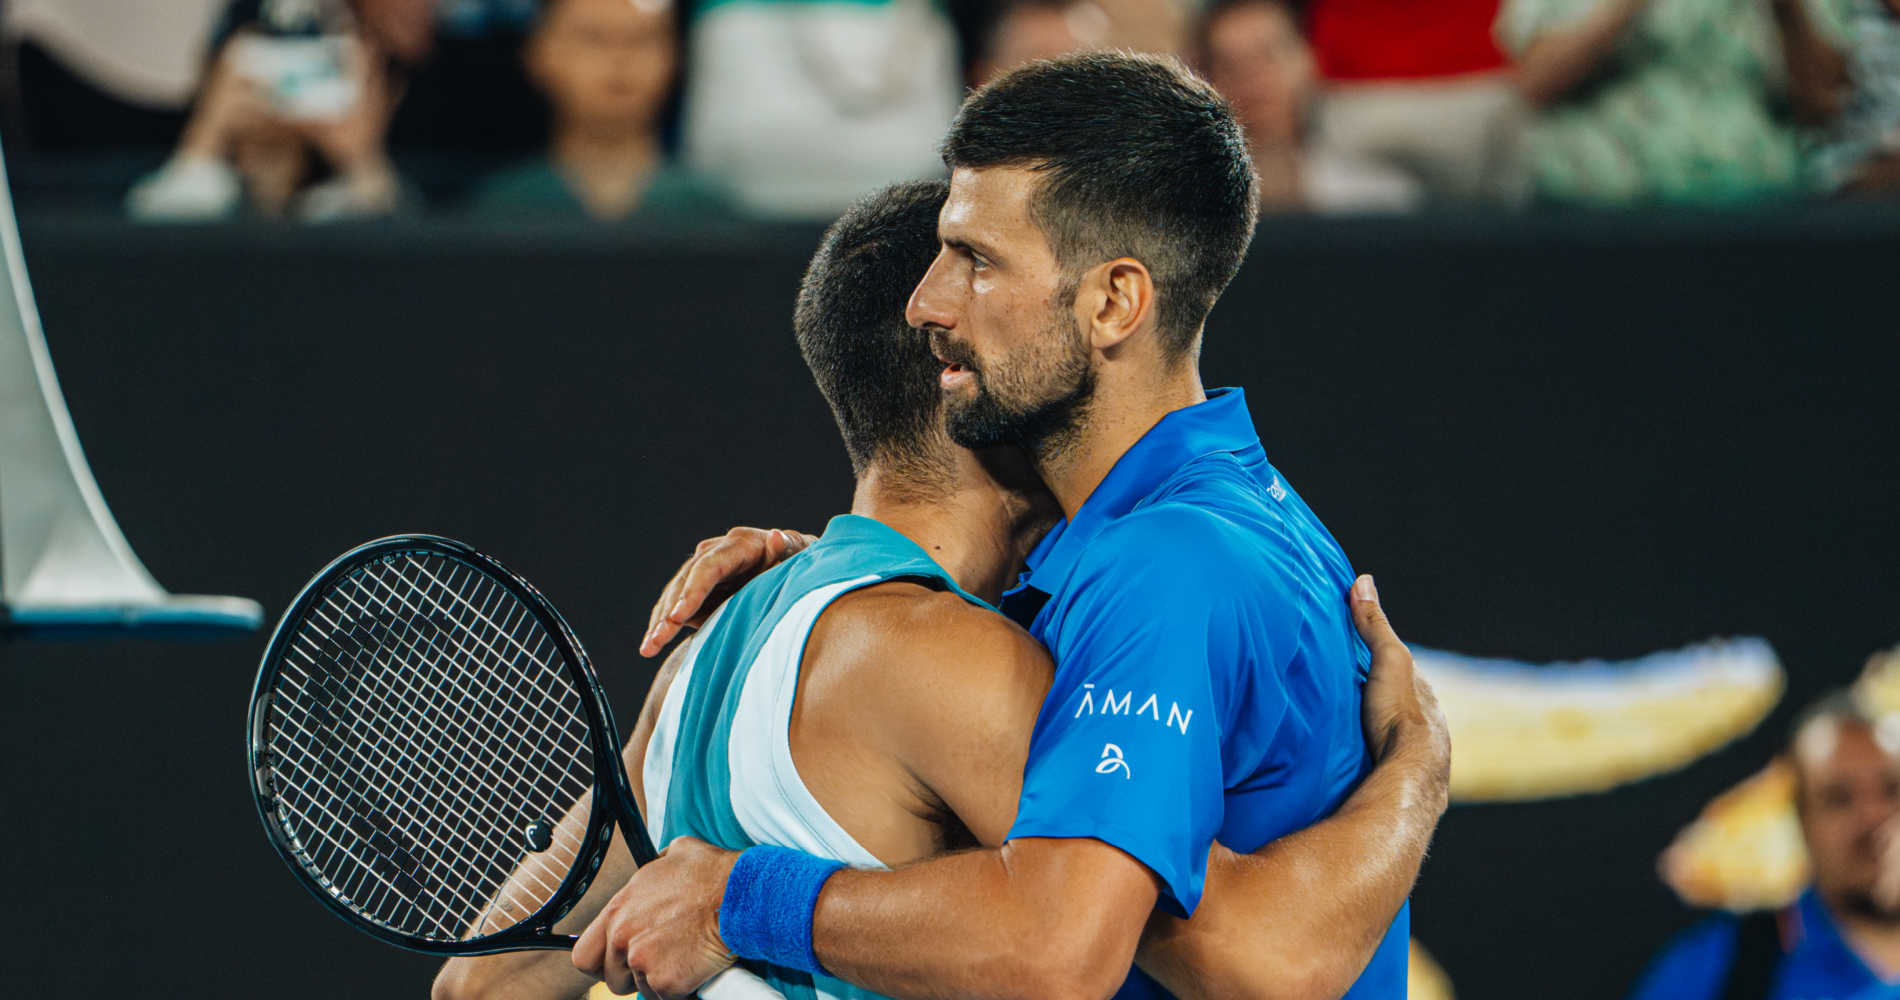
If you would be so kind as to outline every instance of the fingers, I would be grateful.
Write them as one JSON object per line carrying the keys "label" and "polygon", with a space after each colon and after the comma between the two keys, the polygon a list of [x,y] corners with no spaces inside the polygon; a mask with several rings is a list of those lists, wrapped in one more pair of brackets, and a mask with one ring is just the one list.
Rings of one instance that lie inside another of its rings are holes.
{"label": "fingers", "polygon": [[664,590],[649,616],[649,627],[639,650],[644,657],[656,656],[683,628],[701,625],[718,604],[708,600],[716,591],[733,589],[760,573],[808,547],[816,539],[798,532],[735,527],[723,536],[702,541]]}
{"label": "fingers", "polygon": [[780,536],[785,546],[784,556],[788,558],[798,553],[813,543],[817,541],[817,537],[801,532],[775,529],[773,533]]}
{"label": "fingers", "polygon": [[1351,608],[1354,621],[1359,633],[1376,658],[1382,648],[1403,647],[1382,607],[1373,577],[1369,575],[1360,575],[1351,587]]}
{"label": "fingers", "polygon": [[618,995],[625,995],[634,992],[636,987],[633,971],[629,968],[627,950],[625,941],[626,935],[616,923],[615,933],[611,934],[606,952],[602,980],[612,992]]}
{"label": "fingers", "polygon": [[695,560],[717,542],[715,538],[701,541],[696,547],[695,551],[668,582],[650,611],[649,622],[640,650],[642,656],[651,657],[657,655],[678,629],[669,627],[664,615],[677,601],[677,593]]}
{"label": "fingers", "polygon": [[[1368,743],[1375,760],[1384,760],[1402,744],[1417,748],[1412,758],[1431,766],[1436,794],[1448,797],[1451,756],[1450,729],[1431,684],[1418,671],[1410,650],[1396,634],[1381,604],[1372,576],[1360,576],[1351,588],[1350,603],[1355,625],[1372,654],[1365,692],[1364,722]],[[1441,810],[1449,798],[1440,798]]]}
{"label": "fingers", "polygon": [[605,963],[607,924],[607,914],[603,913],[590,922],[577,939],[571,951],[571,959],[576,970],[595,979],[602,979]]}
{"label": "fingers", "polygon": [[670,640],[679,632],[682,624],[671,619],[668,614],[677,607],[695,569],[708,554],[723,546],[733,545],[739,532],[755,530],[734,528],[725,535],[703,540],[696,545],[693,553],[669,581],[650,612],[649,625],[640,649],[641,655],[651,657],[659,654]]}
{"label": "fingers", "polygon": [[576,970],[603,983],[616,995],[627,995],[635,990],[634,976],[628,965],[626,939],[630,935],[621,899],[618,893],[614,900],[588,925],[577,939],[570,955]]}
{"label": "fingers", "polygon": [[751,528],[736,528],[729,532],[725,540],[695,559],[684,580],[675,602],[666,615],[666,621],[677,627],[703,624],[706,600],[719,585],[727,582],[740,583],[785,557],[785,546],[782,542],[775,546],[770,540],[775,533]]}
{"label": "fingers", "polygon": [[735,855],[690,838],[681,838],[670,845],[663,858],[637,871],[577,939],[571,957],[577,970],[601,981],[614,993],[624,995],[636,989],[653,1000],[685,997],[734,961],[716,933],[720,894],[703,891],[716,881],[722,886]]}

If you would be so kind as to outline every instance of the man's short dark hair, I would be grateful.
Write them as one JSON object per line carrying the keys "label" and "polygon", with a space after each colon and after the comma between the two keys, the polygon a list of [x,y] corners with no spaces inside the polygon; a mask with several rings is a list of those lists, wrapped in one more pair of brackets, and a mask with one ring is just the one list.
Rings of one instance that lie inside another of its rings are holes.
{"label": "man's short dark hair", "polygon": [[1872,729],[1877,727],[1878,719],[1851,689],[1837,689],[1825,693],[1801,709],[1788,729],[1787,750],[1792,752],[1804,731],[1815,721],[1826,719]]}
{"label": "man's short dark hair", "polygon": [[1005,74],[974,92],[963,104],[944,143],[942,156],[950,169],[1025,166],[1045,175],[1031,201],[1031,212],[1071,282],[1087,267],[1125,255],[1141,261],[1155,278],[1163,352],[1171,361],[1186,356],[1215,300],[1237,272],[1252,235],[1257,212],[1257,183],[1244,137],[1227,104],[1213,88],[1172,58],[1098,52],[1033,63]]}
{"label": "man's short dark hair", "polygon": [[935,472],[941,455],[930,443],[941,436],[941,394],[935,377],[941,366],[932,353],[927,337],[909,327],[904,316],[908,299],[938,251],[936,220],[947,195],[947,184],[941,180],[892,185],[859,201],[827,230],[803,278],[794,313],[794,328],[800,351],[834,414],[855,472],[861,475],[872,460],[893,460],[907,479],[926,479]]}
{"label": "man's short dark hair", "polygon": [[1798,758],[1798,745],[1804,732],[1817,721],[1828,720],[1838,725],[1850,725],[1875,734],[1879,729],[1879,722],[1876,716],[1851,689],[1839,689],[1827,693],[1805,707],[1798,713],[1789,729],[1785,753],[1793,768],[1797,789],[1796,799],[1797,809],[1805,809],[1805,775]]}

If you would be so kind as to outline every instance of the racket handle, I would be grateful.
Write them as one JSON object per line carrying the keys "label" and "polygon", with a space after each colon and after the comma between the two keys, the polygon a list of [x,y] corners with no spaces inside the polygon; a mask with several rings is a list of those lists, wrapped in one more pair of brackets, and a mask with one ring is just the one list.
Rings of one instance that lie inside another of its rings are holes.
{"label": "racket handle", "polygon": [[698,995],[703,1000],[784,1000],[784,995],[744,968],[732,967],[717,975],[699,988]]}

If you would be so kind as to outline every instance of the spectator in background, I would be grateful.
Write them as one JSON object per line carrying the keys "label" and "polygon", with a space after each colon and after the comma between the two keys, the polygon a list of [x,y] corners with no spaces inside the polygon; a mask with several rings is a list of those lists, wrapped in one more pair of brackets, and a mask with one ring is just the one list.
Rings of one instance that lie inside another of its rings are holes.
{"label": "spectator in background", "polygon": [[1837,60],[1816,18],[1838,24],[1829,7],[1800,0],[1506,0],[1497,33],[1517,59],[1522,87],[1539,112],[1527,138],[1536,192],[1546,200],[1564,203],[1733,203],[1796,195],[1806,189],[1797,119],[1824,121],[1837,98],[1835,75],[1821,68]]}
{"label": "spectator in background", "polygon": [[523,43],[541,0],[352,0],[362,11],[367,31],[384,42],[400,72],[403,96],[390,127],[390,144],[399,151],[443,156],[451,168],[468,160],[469,155],[507,160],[525,156],[546,141],[548,125],[543,104],[526,80],[520,60]]}
{"label": "spectator in background", "polygon": [[979,87],[995,76],[1035,60],[1055,58],[1073,52],[1106,47],[1110,33],[1109,16],[1103,8],[1092,0],[1012,0],[1002,7],[985,33],[971,68],[971,84]]}
{"label": "spectator in background", "polygon": [[135,184],[127,198],[129,213],[143,220],[212,220],[245,214],[318,220],[388,214],[397,208],[401,187],[386,154],[385,141],[395,97],[381,40],[362,30],[350,7],[307,0],[259,4],[258,18],[234,28],[221,45],[173,156],[161,170]]}
{"label": "spectator in background", "polygon": [[1006,0],[988,16],[988,25],[978,34],[970,72],[971,85],[980,85],[999,74],[1037,59],[1054,58],[1077,51],[1111,49],[1178,56],[1187,53],[1191,23],[1184,6],[1176,0]]}
{"label": "spectator in background", "polygon": [[1309,0],[1309,35],[1326,85],[1316,122],[1321,145],[1354,158],[1376,160],[1411,174],[1433,202],[1521,205],[1528,192],[1522,143],[1527,111],[1507,61],[1491,35],[1500,0]]}
{"label": "spectator in background", "polygon": [[62,152],[161,148],[176,139],[204,71],[207,39],[226,0],[168,0],[164,3],[128,3],[124,0],[8,0],[0,5],[1,22],[18,92],[9,95],[11,138],[34,150]]}
{"label": "spectator in background", "polygon": [[1844,59],[1818,66],[1817,71],[1840,82],[1842,96],[1831,131],[1814,161],[1817,183],[1823,190],[1850,195],[1872,195],[1900,193],[1900,0],[1851,0],[1849,34],[1853,41]]}
{"label": "spectator in background", "polygon": [[1389,165],[1314,145],[1310,118],[1317,85],[1315,61],[1288,0],[1216,0],[1203,16],[1199,34],[1200,62],[1209,81],[1228,99],[1245,131],[1260,180],[1261,206],[1266,211],[1403,211],[1416,207],[1422,199],[1422,188],[1411,176]]}
{"label": "spectator in background", "polygon": [[701,216],[723,212],[723,201],[688,173],[668,163],[662,139],[662,120],[677,83],[680,60],[672,0],[547,0],[523,53],[529,79],[546,98],[552,110],[552,137],[546,153],[532,162],[490,177],[477,191],[475,210],[491,214],[529,212],[541,216],[619,220],[632,217]]}
{"label": "spectator in background", "polygon": [[520,49],[539,0],[233,0],[227,12],[225,31],[311,7],[332,7],[344,2],[354,15],[363,36],[384,54],[400,101],[389,127],[390,142],[395,148],[433,153],[520,156],[537,147],[547,136],[540,101],[529,88],[521,70]]}
{"label": "spectator in background", "polygon": [[705,0],[688,11],[688,62],[682,126],[683,159],[688,167],[730,193],[740,211],[766,218],[828,218],[841,211],[863,193],[900,179],[939,176],[943,169],[936,150],[961,97],[962,75],[955,33],[943,10],[931,0]]}
{"label": "spectator in background", "polygon": [[1200,0],[1096,0],[1108,17],[1109,30],[1102,47],[1145,53],[1185,56],[1190,48],[1196,13],[1201,5]]}
{"label": "spectator in background", "polygon": [[1631,1000],[1711,1000],[1746,997],[1761,1000],[1873,1000],[1894,996],[1900,981],[1900,825],[1900,735],[1894,718],[1874,719],[1844,692],[1825,699],[1802,713],[1787,751],[1797,776],[1796,803],[1802,833],[1812,864],[1813,884],[1788,910],[1742,917],[1718,916],[1683,933],[1658,956],[1631,995]]}

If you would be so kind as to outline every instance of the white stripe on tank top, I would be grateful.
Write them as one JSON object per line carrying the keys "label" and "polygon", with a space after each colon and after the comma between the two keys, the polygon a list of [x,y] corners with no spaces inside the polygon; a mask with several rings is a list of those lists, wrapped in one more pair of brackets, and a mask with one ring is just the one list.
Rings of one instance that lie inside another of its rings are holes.
{"label": "white stripe on tank top", "polygon": [[[803,653],[812,628],[825,608],[841,594],[884,579],[876,574],[815,589],[797,600],[773,628],[743,681],[727,738],[730,770],[730,804],[743,829],[756,843],[783,846],[860,867],[885,867],[826,812],[804,783],[793,760],[789,740],[789,728]],[[685,695],[699,650],[690,651],[669,689],[649,743],[642,773],[650,831],[664,830],[666,798],[673,779],[693,780],[693,775],[674,775],[673,758]],[[704,628],[709,634],[723,609]]]}

